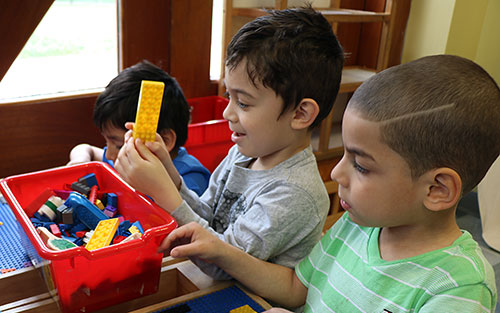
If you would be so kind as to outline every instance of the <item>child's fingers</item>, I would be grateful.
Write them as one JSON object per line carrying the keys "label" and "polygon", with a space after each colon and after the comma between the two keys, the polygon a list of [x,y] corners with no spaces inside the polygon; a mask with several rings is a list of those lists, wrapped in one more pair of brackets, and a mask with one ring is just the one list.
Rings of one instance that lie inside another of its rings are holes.
{"label": "child's fingers", "polygon": [[136,123],[130,122],[126,122],[125,124],[125,128],[131,130],[133,130],[133,128],[135,124]]}
{"label": "child's fingers", "polygon": [[133,132],[134,131],[130,130],[126,132],[124,136],[124,142],[126,142],[133,136]]}
{"label": "child's fingers", "polygon": [[156,158],[155,154],[139,139],[138,138],[135,142],[135,146],[136,150],[141,157],[146,160],[151,161]]}

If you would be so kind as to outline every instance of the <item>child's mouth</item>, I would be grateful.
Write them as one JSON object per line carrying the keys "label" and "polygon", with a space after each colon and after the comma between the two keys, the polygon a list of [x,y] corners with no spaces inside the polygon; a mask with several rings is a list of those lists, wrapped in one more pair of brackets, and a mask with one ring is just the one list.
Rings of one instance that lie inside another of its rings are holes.
{"label": "child's mouth", "polygon": [[351,207],[347,202],[341,199],[340,202],[340,204],[345,211],[348,211]]}
{"label": "child's mouth", "polygon": [[240,141],[245,135],[246,134],[235,132],[233,132],[231,136],[231,138],[234,143],[238,143],[238,141]]}

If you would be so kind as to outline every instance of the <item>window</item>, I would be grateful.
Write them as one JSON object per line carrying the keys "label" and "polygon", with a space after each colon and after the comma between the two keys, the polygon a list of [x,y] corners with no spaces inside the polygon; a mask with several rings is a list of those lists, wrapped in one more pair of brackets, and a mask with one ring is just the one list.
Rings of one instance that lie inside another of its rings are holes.
{"label": "window", "polygon": [[89,91],[104,87],[118,73],[117,48],[117,9],[115,0],[55,0],[15,61],[0,83],[0,100],[12,99],[69,92]]}

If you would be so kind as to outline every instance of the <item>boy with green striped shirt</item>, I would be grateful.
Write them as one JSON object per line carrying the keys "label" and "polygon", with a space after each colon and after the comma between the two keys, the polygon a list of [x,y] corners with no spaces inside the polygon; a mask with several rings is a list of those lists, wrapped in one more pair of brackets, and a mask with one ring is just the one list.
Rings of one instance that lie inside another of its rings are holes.
{"label": "boy with green striped shirt", "polygon": [[[355,92],[344,113],[342,135],[345,152],[343,158],[332,171],[331,178],[339,183],[339,196],[346,213],[326,234],[305,259],[294,270],[261,261],[219,241],[195,224],[189,224],[172,232],[162,244],[161,249],[168,249],[173,257],[197,257],[214,263],[258,294],[285,307],[294,308],[305,304],[304,312],[494,312],[497,296],[493,270],[468,232],[459,229],[455,215],[459,198],[477,185],[500,153],[500,90],[492,78],[477,64],[457,56],[439,55],[427,57],[388,69],[372,77]],[[285,312],[285,309],[273,309],[269,312]],[[176,245],[187,240],[188,244]]]}

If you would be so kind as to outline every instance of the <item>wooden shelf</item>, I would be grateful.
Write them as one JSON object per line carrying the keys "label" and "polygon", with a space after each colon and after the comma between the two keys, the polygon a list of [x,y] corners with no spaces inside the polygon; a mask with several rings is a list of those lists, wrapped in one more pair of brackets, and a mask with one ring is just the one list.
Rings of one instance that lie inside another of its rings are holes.
{"label": "wooden shelf", "polygon": [[377,73],[375,69],[371,69],[355,66],[345,66],[342,72],[342,76],[340,89],[339,93],[353,92],[365,81]]}
{"label": "wooden shelf", "polygon": [[[328,21],[332,23],[335,22],[351,22],[355,23],[376,22],[382,22],[390,20],[390,14],[383,12],[377,12],[357,10],[347,9],[318,9],[319,12],[323,14]],[[255,18],[266,15],[268,10],[271,10],[275,8],[266,8],[262,9],[254,8],[232,8],[232,15],[244,17]]]}

